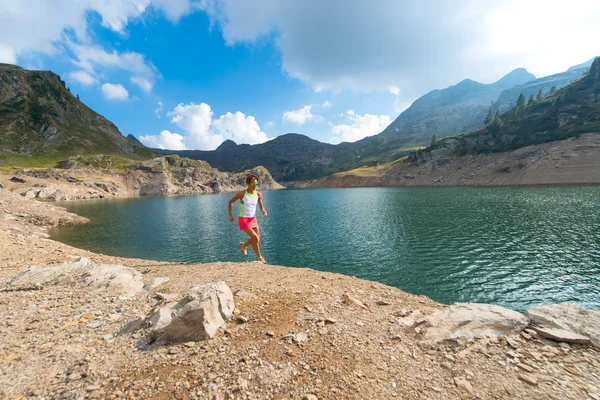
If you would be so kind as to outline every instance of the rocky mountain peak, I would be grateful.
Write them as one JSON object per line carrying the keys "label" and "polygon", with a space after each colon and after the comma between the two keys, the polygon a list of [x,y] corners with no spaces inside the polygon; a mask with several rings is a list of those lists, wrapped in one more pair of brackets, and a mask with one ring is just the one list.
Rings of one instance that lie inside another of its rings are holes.
{"label": "rocky mountain peak", "polygon": [[495,86],[499,88],[504,89],[510,88],[536,79],[536,76],[527,71],[525,68],[517,68],[512,71],[493,84]]}

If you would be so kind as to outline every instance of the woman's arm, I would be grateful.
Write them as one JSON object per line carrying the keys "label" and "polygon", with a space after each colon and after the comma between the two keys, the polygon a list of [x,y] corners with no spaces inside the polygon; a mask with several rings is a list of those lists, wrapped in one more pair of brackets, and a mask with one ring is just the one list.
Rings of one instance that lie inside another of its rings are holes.
{"label": "woman's arm", "polygon": [[233,196],[228,203],[228,217],[229,221],[233,221],[232,208],[232,206],[234,202],[243,198],[244,191],[240,191]]}
{"label": "woman's arm", "polygon": [[267,215],[267,213],[263,205],[262,198],[262,194],[261,196],[260,192],[257,192],[258,196],[258,204],[262,213],[262,215],[266,217]]}

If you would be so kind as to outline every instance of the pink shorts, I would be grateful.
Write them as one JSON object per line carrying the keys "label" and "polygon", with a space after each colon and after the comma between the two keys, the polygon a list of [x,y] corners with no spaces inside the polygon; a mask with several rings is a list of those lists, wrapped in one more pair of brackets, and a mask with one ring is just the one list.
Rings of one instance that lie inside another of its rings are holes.
{"label": "pink shorts", "polygon": [[258,227],[256,217],[243,217],[239,216],[238,219],[238,224],[240,228],[240,230],[244,231],[251,228],[255,228]]}

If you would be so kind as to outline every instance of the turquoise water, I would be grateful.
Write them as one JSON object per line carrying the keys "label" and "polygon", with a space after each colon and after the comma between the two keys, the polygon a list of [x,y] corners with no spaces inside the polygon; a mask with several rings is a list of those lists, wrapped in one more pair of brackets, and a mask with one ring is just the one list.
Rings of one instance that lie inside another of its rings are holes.
{"label": "turquoise water", "polygon": [[[378,188],[263,191],[265,206],[269,214],[268,218],[259,217],[262,253],[270,264],[305,267],[357,276],[391,285],[412,293],[426,295],[442,303],[471,301],[497,304],[521,311],[535,304],[569,301],[600,309],[600,187],[521,187],[517,188]],[[52,234],[55,239],[79,247],[106,254],[169,261],[192,262],[241,261],[245,258],[239,253],[238,242],[245,239],[245,234],[227,220],[227,203],[232,193],[213,195],[71,202],[62,204],[71,211],[91,219],[92,223],[76,227],[55,230]],[[255,260],[250,250],[248,259]]]}

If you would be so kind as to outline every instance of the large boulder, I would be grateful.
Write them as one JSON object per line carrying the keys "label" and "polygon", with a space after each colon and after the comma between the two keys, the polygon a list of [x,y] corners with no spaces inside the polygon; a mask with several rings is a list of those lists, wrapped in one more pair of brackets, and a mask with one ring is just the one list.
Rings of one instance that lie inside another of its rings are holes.
{"label": "large boulder", "polygon": [[571,332],[589,338],[594,346],[600,347],[600,310],[593,310],[585,308],[575,304],[564,303],[559,304],[533,307],[526,313],[532,322],[542,327],[558,329]]}
{"label": "large boulder", "polygon": [[184,297],[176,302],[172,302],[163,306],[151,314],[148,319],[151,327],[153,341],[162,344],[204,340],[214,337],[219,328],[224,325],[226,320],[230,319],[233,313],[234,307],[233,295],[229,287],[222,281],[201,286],[192,287]]}
{"label": "large boulder", "polygon": [[118,295],[133,296],[142,290],[144,286],[142,275],[134,269],[118,265],[92,264],[89,259],[83,257],[74,262],[62,264],[50,267],[42,268],[31,267],[16,276],[5,285],[7,290],[18,290],[49,286],[80,286],[106,290]]}
{"label": "large boulder", "polygon": [[486,304],[466,303],[457,303],[449,307],[438,311],[426,317],[419,328],[424,340],[435,343],[450,339],[465,337],[469,338],[510,335],[518,334],[528,325],[529,319],[521,313],[498,306]]}

